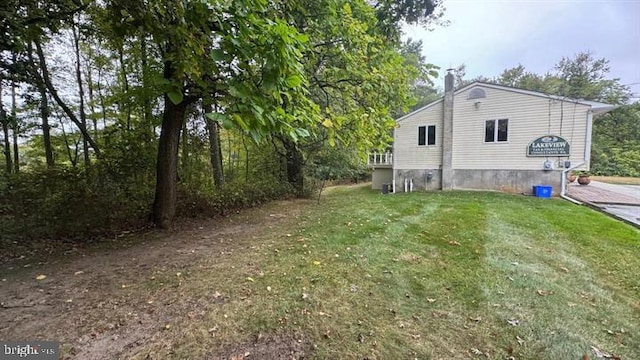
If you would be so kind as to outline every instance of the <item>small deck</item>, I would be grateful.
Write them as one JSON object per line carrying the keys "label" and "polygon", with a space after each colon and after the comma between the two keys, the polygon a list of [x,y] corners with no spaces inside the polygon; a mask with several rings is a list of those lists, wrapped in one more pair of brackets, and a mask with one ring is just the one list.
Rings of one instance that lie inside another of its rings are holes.
{"label": "small deck", "polygon": [[367,166],[374,168],[392,168],[393,164],[393,153],[388,152],[384,153],[371,153],[368,155]]}

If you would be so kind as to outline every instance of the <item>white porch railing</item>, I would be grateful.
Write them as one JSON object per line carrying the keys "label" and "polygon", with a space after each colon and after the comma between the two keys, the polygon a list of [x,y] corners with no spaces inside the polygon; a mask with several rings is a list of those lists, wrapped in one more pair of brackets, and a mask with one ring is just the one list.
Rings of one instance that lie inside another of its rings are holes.
{"label": "white porch railing", "polygon": [[372,153],[368,154],[368,160],[367,165],[370,166],[392,166],[393,162],[393,154],[389,152],[385,152],[387,153]]}

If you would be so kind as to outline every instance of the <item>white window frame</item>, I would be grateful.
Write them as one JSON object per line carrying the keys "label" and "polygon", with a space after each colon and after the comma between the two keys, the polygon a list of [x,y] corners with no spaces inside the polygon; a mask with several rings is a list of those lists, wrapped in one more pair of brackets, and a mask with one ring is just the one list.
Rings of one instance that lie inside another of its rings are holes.
{"label": "white window frame", "polygon": [[[434,124],[430,124],[428,125],[420,125],[417,127],[418,139],[418,145],[419,147],[423,147],[436,146],[437,142],[437,126]],[[420,139],[420,135],[419,137],[421,127],[425,127],[425,144],[421,145],[419,141]],[[433,127],[434,131],[433,144],[429,144],[429,127]]]}
{"label": "white window frame", "polygon": [[[486,144],[504,144],[509,143],[509,133],[510,135],[509,126],[509,122],[510,124],[509,118],[497,118],[495,119],[491,119],[483,121],[483,142]],[[498,131],[499,127],[498,125],[500,120],[505,120],[507,123],[507,139],[502,141],[498,141]],[[494,122],[494,132],[493,141],[486,141],[486,137],[487,123],[491,121]]]}

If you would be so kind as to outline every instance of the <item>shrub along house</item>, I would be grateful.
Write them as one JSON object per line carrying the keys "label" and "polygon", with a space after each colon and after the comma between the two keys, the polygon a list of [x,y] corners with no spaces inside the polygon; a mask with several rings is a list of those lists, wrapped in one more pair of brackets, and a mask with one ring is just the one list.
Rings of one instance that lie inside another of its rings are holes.
{"label": "shrub along house", "polygon": [[457,90],[453,89],[453,75],[447,74],[445,78],[445,93],[444,97],[398,119],[394,135],[393,154],[374,154],[369,157],[369,165],[374,168],[373,188],[382,188],[382,184],[389,183],[396,192],[415,190],[485,189],[512,192],[531,192],[534,185],[552,185],[555,193],[563,187],[566,172],[575,169],[589,169],[592,125],[594,118],[613,109],[612,105],[589,101],[572,99],[531,91],[492,84],[475,82]]}

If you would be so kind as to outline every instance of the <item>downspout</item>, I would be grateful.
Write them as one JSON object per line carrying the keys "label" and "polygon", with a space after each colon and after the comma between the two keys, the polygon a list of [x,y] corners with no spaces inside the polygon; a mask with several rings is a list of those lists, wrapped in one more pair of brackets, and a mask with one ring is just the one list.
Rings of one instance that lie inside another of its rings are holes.
{"label": "downspout", "polygon": [[592,132],[593,114],[592,110],[588,110],[587,115],[587,124],[585,144],[585,150],[584,159],[586,164],[587,170],[590,170],[591,142],[592,144]]}
{"label": "downspout", "polygon": [[562,171],[561,188],[561,192],[560,194],[561,198],[568,200],[576,204],[580,205],[583,203],[566,195],[566,175],[568,172],[573,170],[585,164],[587,162],[582,162],[578,164],[566,169]]}
{"label": "downspout", "polygon": [[[394,128],[393,135],[393,142],[391,158],[392,160],[392,193],[396,195],[396,180],[395,163],[395,159],[393,159],[393,155],[395,152],[395,147],[396,141],[395,130]],[[397,122],[396,125],[397,127]]]}
{"label": "downspout", "polygon": [[581,202],[566,195],[566,173],[586,164],[589,168],[590,159],[592,127],[593,117],[592,110],[588,110],[587,115],[587,126],[585,138],[584,161],[578,164],[566,169],[562,171],[561,188],[561,198],[565,199],[577,204],[581,205]]}

